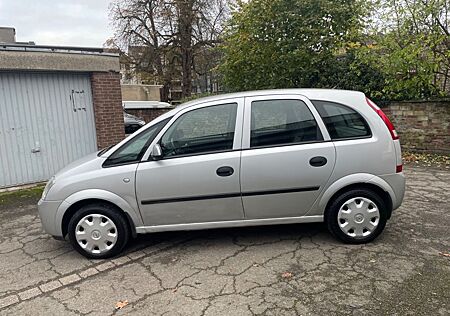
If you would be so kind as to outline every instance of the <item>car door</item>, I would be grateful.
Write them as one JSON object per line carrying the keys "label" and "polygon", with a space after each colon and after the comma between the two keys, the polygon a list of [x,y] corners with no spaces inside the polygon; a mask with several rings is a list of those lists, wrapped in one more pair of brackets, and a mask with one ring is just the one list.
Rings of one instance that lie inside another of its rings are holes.
{"label": "car door", "polygon": [[323,123],[314,107],[308,99],[300,95],[268,95],[262,96],[245,98],[245,109],[241,165],[241,186],[244,211],[248,219],[278,218],[303,216],[308,212],[324,187],[332,172],[335,162],[335,150]]}
{"label": "car door", "polygon": [[154,142],[160,145],[162,150],[162,158],[157,161],[146,161],[139,164],[136,175],[136,194],[145,226],[182,224],[234,220],[244,219],[240,190],[240,155],[243,114],[243,98],[235,98],[218,102],[206,103],[185,109],[176,115],[160,134]]}

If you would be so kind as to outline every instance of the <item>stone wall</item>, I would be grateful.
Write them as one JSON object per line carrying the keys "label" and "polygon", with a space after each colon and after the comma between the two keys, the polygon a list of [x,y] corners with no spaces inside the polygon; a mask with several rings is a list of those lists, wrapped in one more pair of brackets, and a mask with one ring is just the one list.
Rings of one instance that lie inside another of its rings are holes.
{"label": "stone wall", "polygon": [[402,146],[404,150],[434,153],[450,154],[450,100],[445,100],[441,101],[412,101],[392,102],[381,108],[391,120],[395,126],[398,133],[399,133]]}

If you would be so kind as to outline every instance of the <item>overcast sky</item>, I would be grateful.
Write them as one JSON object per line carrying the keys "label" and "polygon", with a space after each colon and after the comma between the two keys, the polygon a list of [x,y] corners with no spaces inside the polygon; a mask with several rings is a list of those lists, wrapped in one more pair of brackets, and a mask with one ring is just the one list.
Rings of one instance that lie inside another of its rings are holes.
{"label": "overcast sky", "polygon": [[113,33],[108,16],[108,8],[112,0],[0,0],[0,26],[10,26],[16,28],[16,41],[33,41],[40,45],[60,45],[94,47],[101,47],[107,39],[111,37]]}

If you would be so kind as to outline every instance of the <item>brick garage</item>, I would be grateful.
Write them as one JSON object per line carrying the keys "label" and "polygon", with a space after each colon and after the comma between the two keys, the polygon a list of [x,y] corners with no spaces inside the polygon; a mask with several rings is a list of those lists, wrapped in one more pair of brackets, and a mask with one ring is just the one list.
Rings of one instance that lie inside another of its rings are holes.
{"label": "brick garage", "polygon": [[125,137],[121,90],[120,87],[120,74],[116,72],[93,72],[91,75],[91,81],[93,102],[95,117],[95,122],[97,133],[97,144],[99,148],[103,148],[121,141]]}
{"label": "brick garage", "polygon": [[383,108],[383,110],[393,122],[399,134],[403,149],[413,151],[435,153],[450,154],[450,100],[442,100],[438,101],[414,101],[392,102]]}
{"label": "brick garage", "polygon": [[12,43],[3,43],[0,47],[0,136],[0,188],[45,181],[59,170],[75,160],[122,140],[125,136],[121,95],[119,55],[100,48],[65,47]]}

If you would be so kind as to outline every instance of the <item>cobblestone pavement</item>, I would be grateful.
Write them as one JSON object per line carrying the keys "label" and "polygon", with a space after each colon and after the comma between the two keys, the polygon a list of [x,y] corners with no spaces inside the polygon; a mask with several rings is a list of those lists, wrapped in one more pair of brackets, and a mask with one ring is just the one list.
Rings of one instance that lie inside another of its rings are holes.
{"label": "cobblestone pavement", "polygon": [[[67,242],[57,241],[42,233],[35,205],[8,208],[2,211],[0,222],[0,315],[124,315],[254,315],[450,315],[450,259],[442,254],[450,251],[450,171],[411,167],[406,169],[407,179],[407,191],[404,203],[394,214],[381,237],[371,244],[357,246],[341,244],[333,239],[322,224],[289,225],[190,232],[162,233],[143,236],[132,242],[124,255],[116,259],[99,261],[88,260],[75,253]],[[115,310],[116,302],[128,300],[128,305],[120,310]]]}

